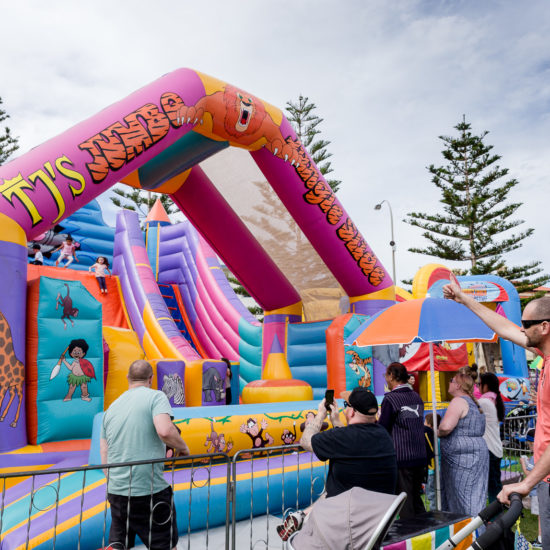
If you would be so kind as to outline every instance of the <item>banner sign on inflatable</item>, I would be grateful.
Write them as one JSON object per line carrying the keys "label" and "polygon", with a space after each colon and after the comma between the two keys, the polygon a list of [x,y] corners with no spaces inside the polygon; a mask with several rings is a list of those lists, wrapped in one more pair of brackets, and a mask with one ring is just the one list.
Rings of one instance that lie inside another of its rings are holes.
{"label": "banner sign on inflatable", "polygon": [[[479,302],[505,302],[509,301],[509,296],[505,289],[500,285],[494,282],[481,280],[463,280],[461,277],[460,282],[461,290]],[[443,285],[448,284],[448,280],[439,280],[429,288],[429,295],[432,297],[443,297]]]}
{"label": "banner sign on inflatable", "polygon": [[[468,360],[467,345],[463,343],[450,343],[444,342],[440,344],[434,344],[434,362],[435,370],[440,371],[455,371],[464,366],[468,366]],[[430,371],[429,352],[429,345],[424,343],[412,343],[400,346],[400,360],[406,367],[409,372],[422,371]]]}

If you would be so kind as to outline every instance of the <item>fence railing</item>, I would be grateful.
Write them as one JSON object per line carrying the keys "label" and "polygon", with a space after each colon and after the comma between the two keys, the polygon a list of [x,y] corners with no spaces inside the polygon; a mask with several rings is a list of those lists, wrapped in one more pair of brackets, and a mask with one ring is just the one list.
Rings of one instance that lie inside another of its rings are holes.
{"label": "fence railing", "polygon": [[[154,469],[164,462],[164,477],[172,488],[179,532],[178,549],[203,548],[273,548],[283,544],[276,534],[275,527],[287,510],[303,508],[312,503],[324,490],[325,465],[296,445],[239,451],[233,458],[223,454],[208,454],[148,461],[0,474],[0,549],[23,549],[40,548],[56,550],[106,547],[109,536],[110,513],[107,497],[107,482],[115,483],[121,474],[127,481],[128,497],[144,483],[150,484],[149,495],[154,492]],[[156,522],[157,507],[151,502],[149,522]],[[173,519],[169,514],[161,520],[172,525]],[[131,540],[115,547],[125,550]]]}
{"label": "fence railing", "polygon": [[524,474],[521,465],[521,456],[529,457],[533,455],[532,446],[528,440],[528,431],[536,427],[537,415],[528,411],[515,410],[516,414],[509,414],[504,420],[501,425],[501,439],[503,446],[503,457],[501,465],[503,483],[513,483],[521,480]]}

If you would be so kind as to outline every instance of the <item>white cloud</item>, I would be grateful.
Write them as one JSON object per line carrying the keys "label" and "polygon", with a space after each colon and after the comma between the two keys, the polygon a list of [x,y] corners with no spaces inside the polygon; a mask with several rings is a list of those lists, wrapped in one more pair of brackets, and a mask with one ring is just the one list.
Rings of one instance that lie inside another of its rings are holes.
{"label": "white cloud", "polygon": [[9,124],[26,150],[61,132],[167,72],[186,65],[236,85],[281,108],[301,92],[317,104],[324,138],[332,142],[334,177],[344,180],[339,198],[385,266],[391,272],[388,214],[372,209],[382,198],[391,201],[395,219],[398,278],[411,278],[419,265],[437,260],[407,253],[406,248],[424,245],[418,230],[399,222],[409,211],[436,211],[439,197],[425,166],[442,164],[440,135],[450,135],[464,113],[476,133],[489,129],[487,140],[503,158],[499,163],[521,182],[510,199],[524,203],[518,214],[536,233],[512,257],[515,264],[540,259],[550,273],[550,249],[545,245],[549,234],[546,210],[547,184],[550,171],[550,50],[550,13],[544,0],[519,3],[512,0],[489,1],[397,0],[390,3],[372,0],[277,2],[244,3],[233,0],[212,0],[208,2],[158,2],[97,0],[92,3],[30,0],[3,5],[3,60],[0,75],[0,94],[11,117]]}

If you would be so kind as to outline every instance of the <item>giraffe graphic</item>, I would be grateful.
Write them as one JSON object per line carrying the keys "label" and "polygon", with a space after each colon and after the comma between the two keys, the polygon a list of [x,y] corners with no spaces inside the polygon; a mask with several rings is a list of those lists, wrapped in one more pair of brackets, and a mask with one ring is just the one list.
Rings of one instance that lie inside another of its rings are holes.
{"label": "giraffe graphic", "polygon": [[7,391],[11,394],[6,407],[0,417],[0,422],[3,422],[9,410],[16,395],[19,400],[15,417],[10,426],[16,428],[23,399],[24,367],[23,363],[16,358],[14,351],[10,327],[4,315],[0,311],[0,409]]}

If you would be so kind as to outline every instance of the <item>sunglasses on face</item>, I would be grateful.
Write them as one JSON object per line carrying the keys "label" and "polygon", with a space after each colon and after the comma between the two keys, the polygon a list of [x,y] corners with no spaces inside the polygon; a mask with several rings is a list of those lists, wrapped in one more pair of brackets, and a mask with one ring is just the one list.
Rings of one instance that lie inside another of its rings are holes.
{"label": "sunglasses on face", "polygon": [[343,402],[344,408],[352,407],[351,406],[351,404],[349,402],[345,401]]}
{"label": "sunglasses on face", "polygon": [[544,322],[550,322],[550,319],[529,320],[523,320],[522,318],[521,322],[524,329],[528,329],[532,326],[543,323]]}

